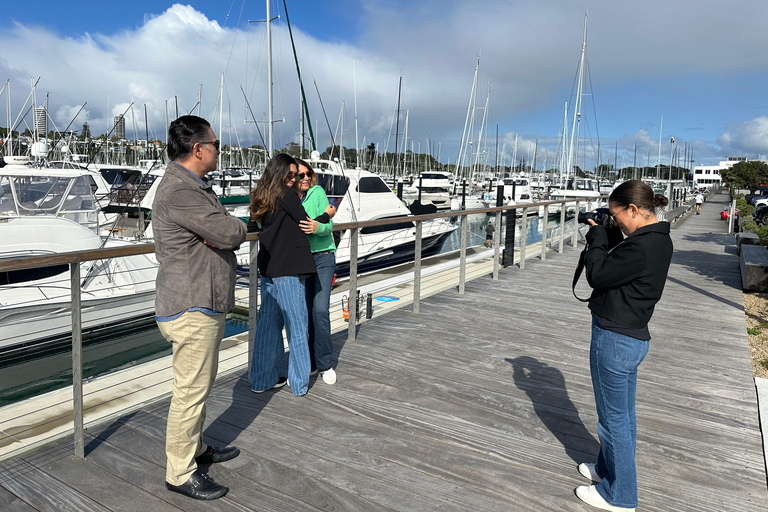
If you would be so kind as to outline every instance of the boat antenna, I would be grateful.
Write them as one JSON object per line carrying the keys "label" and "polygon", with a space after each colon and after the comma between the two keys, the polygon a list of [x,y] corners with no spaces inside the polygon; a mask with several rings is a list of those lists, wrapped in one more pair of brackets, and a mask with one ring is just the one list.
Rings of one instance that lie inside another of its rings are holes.
{"label": "boat antenna", "polygon": [[310,135],[310,141],[312,146],[312,150],[317,150],[309,113],[302,79],[293,36],[290,21],[288,16],[286,0],[283,0],[284,7],[287,24],[294,57],[303,103],[303,107],[306,118],[306,120]]}

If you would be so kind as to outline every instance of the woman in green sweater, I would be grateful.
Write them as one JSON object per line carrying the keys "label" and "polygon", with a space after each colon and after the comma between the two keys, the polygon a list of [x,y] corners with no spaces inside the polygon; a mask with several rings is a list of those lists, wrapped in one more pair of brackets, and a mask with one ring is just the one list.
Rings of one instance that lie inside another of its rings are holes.
{"label": "woman in green sweater", "polygon": [[308,341],[312,374],[318,370],[325,383],[333,385],[336,381],[336,374],[332,366],[333,360],[333,349],[331,340],[329,312],[331,291],[335,270],[335,246],[332,234],[332,217],[336,210],[329,202],[324,190],[321,186],[316,185],[316,176],[310,165],[297,158],[298,170],[294,187],[298,192],[304,208],[310,220],[301,221],[300,226],[309,239],[311,250],[318,272],[306,279],[306,298],[309,321]]}

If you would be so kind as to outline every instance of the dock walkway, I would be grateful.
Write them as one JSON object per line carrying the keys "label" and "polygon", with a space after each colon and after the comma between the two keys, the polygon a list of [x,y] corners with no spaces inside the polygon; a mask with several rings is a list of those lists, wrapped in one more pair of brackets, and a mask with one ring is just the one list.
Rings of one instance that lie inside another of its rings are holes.
{"label": "dock walkway", "polygon": [[[227,497],[211,502],[195,502],[164,489],[166,399],[87,432],[86,460],[73,457],[71,442],[64,441],[0,463],[0,509],[14,511],[208,510],[309,511],[593,511],[574,496],[573,488],[586,483],[576,470],[577,462],[593,460],[597,451],[596,416],[588,365],[590,315],[587,306],[573,299],[570,286],[579,251],[567,247],[564,253],[527,261],[524,269],[502,269],[497,282],[486,276],[468,283],[463,297],[451,289],[421,300],[420,315],[401,309],[361,324],[356,342],[347,342],[345,333],[335,335],[339,380],[333,387],[313,379],[307,396],[296,399],[288,389],[256,395],[250,392],[244,370],[219,378],[208,402],[207,442],[238,446],[244,452],[235,460],[209,468],[212,477],[231,488]],[[666,290],[651,323],[651,351],[640,369],[637,395],[639,511],[743,512],[768,508],[757,399],[752,376],[735,244],[719,214],[728,196],[716,195],[704,205],[701,216],[690,215],[672,231],[675,250]],[[576,289],[581,297],[589,294],[586,282]]]}

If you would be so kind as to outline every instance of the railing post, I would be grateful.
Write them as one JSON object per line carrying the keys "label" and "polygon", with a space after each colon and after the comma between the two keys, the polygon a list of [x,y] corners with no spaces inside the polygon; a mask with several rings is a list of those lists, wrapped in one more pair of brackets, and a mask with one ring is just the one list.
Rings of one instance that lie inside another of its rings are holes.
{"label": "railing post", "polygon": [[564,251],[565,227],[566,219],[566,209],[567,209],[565,200],[561,204],[560,227],[560,231],[559,252],[561,255]]}
{"label": "railing post", "polygon": [[412,309],[413,313],[419,313],[420,301],[421,268],[422,236],[423,220],[417,220],[416,224],[414,258],[414,279],[413,302],[413,307]]}
{"label": "railing post", "polygon": [[350,229],[350,254],[349,293],[349,310],[348,341],[355,341],[356,337],[357,309],[357,269],[359,228],[355,227]]}
{"label": "railing post", "polygon": [[577,200],[575,204],[575,215],[573,220],[574,226],[574,231],[571,239],[572,247],[575,248],[577,247],[578,239],[578,215],[580,211],[580,202]]}
{"label": "railing post", "polygon": [[74,453],[76,457],[84,458],[84,430],[83,407],[83,376],[82,353],[82,332],[81,309],[80,268],[79,257],[76,262],[70,264],[71,307],[72,339],[72,367],[73,397]]}
{"label": "railing post", "polygon": [[542,243],[540,259],[544,261],[546,257],[547,247],[547,238],[548,222],[548,218],[549,210],[548,212],[549,205],[545,205],[543,210],[542,235]]}
{"label": "railing post", "polygon": [[468,226],[468,216],[466,213],[461,216],[461,225],[460,248],[459,284],[458,291],[459,295],[464,295],[465,291],[466,269],[467,236]]}
{"label": "railing post", "polygon": [[[248,354],[247,358],[248,364],[248,369],[250,369],[252,362],[253,351],[255,340],[255,335],[257,319],[258,305],[258,266],[257,262],[258,258],[258,241],[254,240],[249,242],[249,296],[248,319],[249,330],[248,349]],[[250,371],[248,371],[249,379],[250,384]]]}
{"label": "railing post", "polygon": [[521,229],[521,240],[520,263],[519,268],[524,270],[526,256],[527,234],[527,214],[528,208],[524,207],[522,210]]}
{"label": "railing post", "polygon": [[498,211],[496,214],[496,229],[494,233],[493,241],[494,245],[494,256],[493,254],[494,262],[492,280],[498,280],[499,269],[500,265],[500,239],[502,228],[502,211]]}

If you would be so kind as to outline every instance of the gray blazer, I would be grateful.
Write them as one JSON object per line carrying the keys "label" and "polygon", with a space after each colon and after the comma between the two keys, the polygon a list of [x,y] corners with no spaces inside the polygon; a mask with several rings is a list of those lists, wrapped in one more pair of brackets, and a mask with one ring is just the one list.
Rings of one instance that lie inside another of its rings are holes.
{"label": "gray blazer", "polygon": [[[234,307],[234,289],[236,274],[236,258],[234,252],[244,241],[246,236],[246,224],[228,213],[208,184],[201,184],[185,167],[170,161],[156,193],[152,211],[152,224],[159,267],[156,283],[156,297],[155,308],[157,316],[171,316],[192,307],[201,307],[224,313],[232,311]],[[204,240],[208,241],[216,247],[204,244]]]}

